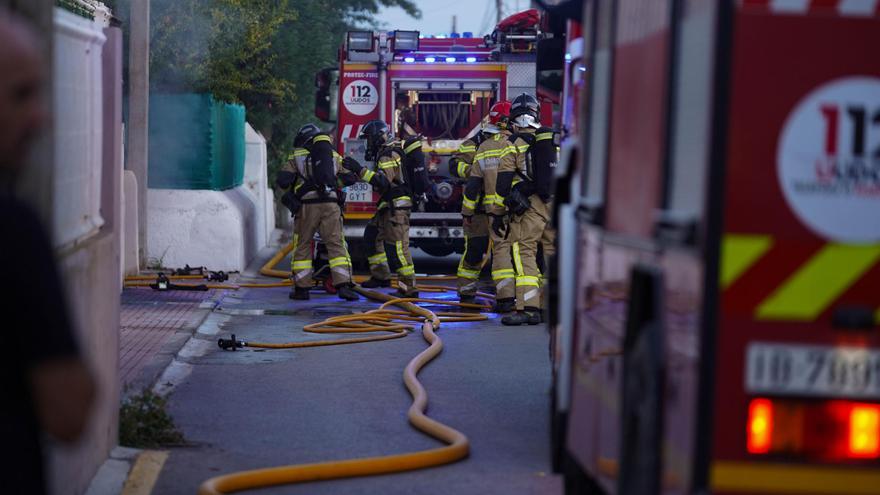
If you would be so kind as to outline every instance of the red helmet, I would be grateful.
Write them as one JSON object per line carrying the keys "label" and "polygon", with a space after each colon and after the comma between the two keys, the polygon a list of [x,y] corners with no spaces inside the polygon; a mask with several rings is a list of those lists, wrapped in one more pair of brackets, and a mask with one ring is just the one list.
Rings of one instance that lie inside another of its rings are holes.
{"label": "red helmet", "polygon": [[495,103],[491,108],[489,114],[489,123],[496,126],[502,126],[506,124],[510,117],[511,103],[505,100]]}

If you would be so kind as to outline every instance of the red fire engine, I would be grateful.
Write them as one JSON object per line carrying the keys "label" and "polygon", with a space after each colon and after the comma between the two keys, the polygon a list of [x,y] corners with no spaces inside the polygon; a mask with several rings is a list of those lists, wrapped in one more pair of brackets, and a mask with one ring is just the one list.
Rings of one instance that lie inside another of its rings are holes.
{"label": "red fire engine", "polygon": [[[481,121],[493,103],[523,92],[535,94],[535,45],[539,35],[536,10],[502,22],[491,35],[481,38],[466,36],[438,38],[424,38],[416,31],[371,32],[367,31],[350,31],[339,53],[340,67],[322,70],[317,76],[316,115],[323,120],[336,122],[337,151],[362,159],[366,143],[357,138],[363,125],[373,119],[384,119],[393,129],[423,135],[423,147],[435,192],[411,215],[410,243],[432,255],[441,256],[463,251],[463,232],[461,228],[461,182],[449,176],[448,161],[464,139],[478,130]],[[376,196],[366,183],[348,187],[345,214],[346,237],[354,246],[363,236],[364,226],[375,210]],[[354,247],[353,253],[364,252]]]}
{"label": "red fire engine", "polygon": [[552,317],[554,376],[554,447],[570,493],[880,494],[880,135],[880,3],[875,0],[585,0],[581,25],[568,24],[566,86],[560,118],[570,120],[559,169],[567,187],[558,187],[559,248],[558,293]]}

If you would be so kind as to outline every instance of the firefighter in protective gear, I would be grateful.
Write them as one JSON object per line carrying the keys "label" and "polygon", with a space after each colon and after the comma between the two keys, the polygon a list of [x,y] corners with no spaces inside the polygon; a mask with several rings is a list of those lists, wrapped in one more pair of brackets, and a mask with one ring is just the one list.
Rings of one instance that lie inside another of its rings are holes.
{"label": "firefighter in protective gear", "polygon": [[[503,159],[513,152],[509,140],[510,133],[507,129],[511,103],[505,100],[494,104],[489,113],[489,123],[483,130],[489,136],[477,147],[464,192],[462,214],[466,223],[469,217],[474,217],[481,208],[491,216],[492,223],[495,227],[500,220],[502,223],[507,211],[503,204],[498,202],[496,191],[499,167]],[[513,268],[511,256],[511,244],[500,228],[492,228],[489,233],[493,245],[492,256],[492,276],[496,289],[496,312],[505,313],[513,311],[515,307],[515,272]]]}
{"label": "firefighter in protective gear", "polygon": [[276,184],[285,190],[281,201],[295,217],[293,243],[295,247],[292,256],[292,276],[294,287],[290,295],[292,299],[309,300],[309,290],[313,285],[312,242],[316,231],[327,248],[332,281],[339,297],[345,300],[358,300],[358,295],[352,290],[351,261],[345,245],[340,204],[341,188],[357,181],[357,177],[341,167],[341,157],[335,155],[330,137],[313,124],[307,124],[299,130],[294,140],[294,150],[287,164],[277,175]]}
{"label": "firefighter in protective gear", "polygon": [[536,259],[538,245],[546,234],[553,235],[548,228],[552,207],[553,175],[557,160],[553,131],[540,125],[538,119],[538,102],[533,96],[523,93],[512,101],[510,116],[513,132],[510,138],[512,152],[502,158],[498,174],[496,213],[502,212],[502,204],[510,214],[509,235],[516,278],[517,313],[501,318],[504,325],[538,324],[542,321],[541,312],[542,301],[541,276]]}
{"label": "firefighter in protective gear", "polygon": [[429,187],[420,137],[415,136],[401,142],[395,141],[387,124],[380,120],[372,120],[365,125],[359,137],[367,142],[365,158],[375,164],[374,170],[366,169],[349,157],[345,159],[344,166],[357,173],[363,181],[371,183],[381,195],[376,211],[365,229],[364,237],[367,245],[371,277],[361,285],[368,288],[389,286],[391,270],[398,274],[398,293],[406,297],[417,297],[418,293],[415,281],[415,269],[409,249],[409,236],[410,214],[418,198],[425,195]]}
{"label": "firefighter in protective gear", "polygon": [[[472,215],[463,217],[463,229],[465,237],[465,249],[458,266],[457,275],[458,294],[460,302],[473,303],[475,299],[480,272],[485,259],[489,252],[489,223],[485,208],[482,203],[483,195],[480,193],[480,198]],[[463,141],[449,162],[450,175],[467,181],[470,176],[471,167],[473,166],[477,148],[486,138],[494,135],[481,129],[473,136]]]}

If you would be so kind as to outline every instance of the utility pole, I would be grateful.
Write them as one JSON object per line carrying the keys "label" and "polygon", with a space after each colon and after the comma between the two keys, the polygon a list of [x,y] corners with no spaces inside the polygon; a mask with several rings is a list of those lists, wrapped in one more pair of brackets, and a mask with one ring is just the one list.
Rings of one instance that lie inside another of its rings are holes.
{"label": "utility pole", "polygon": [[149,107],[150,12],[150,0],[132,0],[130,8],[129,88],[128,154],[127,166],[135,175],[137,182],[138,242],[138,256],[140,267],[146,266],[147,226],[148,159]]}
{"label": "utility pole", "polygon": [[503,17],[503,9],[504,5],[503,0],[496,0],[496,25],[501,22],[501,21]]}
{"label": "utility pole", "polygon": [[454,15],[452,17],[452,28],[451,33],[457,33],[457,17],[458,16]]}

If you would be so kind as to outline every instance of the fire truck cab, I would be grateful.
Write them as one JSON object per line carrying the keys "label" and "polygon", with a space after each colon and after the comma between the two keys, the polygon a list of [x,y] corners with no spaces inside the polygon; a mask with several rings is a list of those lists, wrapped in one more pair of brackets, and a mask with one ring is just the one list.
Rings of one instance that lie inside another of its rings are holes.
{"label": "fire truck cab", "polygon": [[[326,69],[317,75],[316,114],[322,120],[335,122],[335,134],[338,151],[364,162],[365,141],[358,139],[362,126],[372,119],[382,119],[392,127],[400,138],[409,135],[420,135],[433,191],[411,213],[410,243],[433,256],[443,256],[464,250],[464,237],[461,222],[462,181],[449,175],[448,161],[465,139],[478,131],[482,120],[495,102],[524,92],[535,95],[535,63],[538,28],[534,22],[513,22],[503,26],[484,38],[474,38],[468,33],[440,38],[425,38],[416,31],[373,32],[367,31],[351,31],[339,52],[339,68]],[[354,254],[365,251],[357,248],[366,224],[375,211],[377,196],[366,183],[348,187],[345,211],[345,234]]]}
{"label": "fire truck cab", "polygon": [[560,224],[558,298],[551,314],[555,466],[565,472],[567,493],[880,494],[880,56],[880,4],[873,0],[585,0],[581,24],[569,24],[564,111],[575,118],[563,143],[556,213]]}

